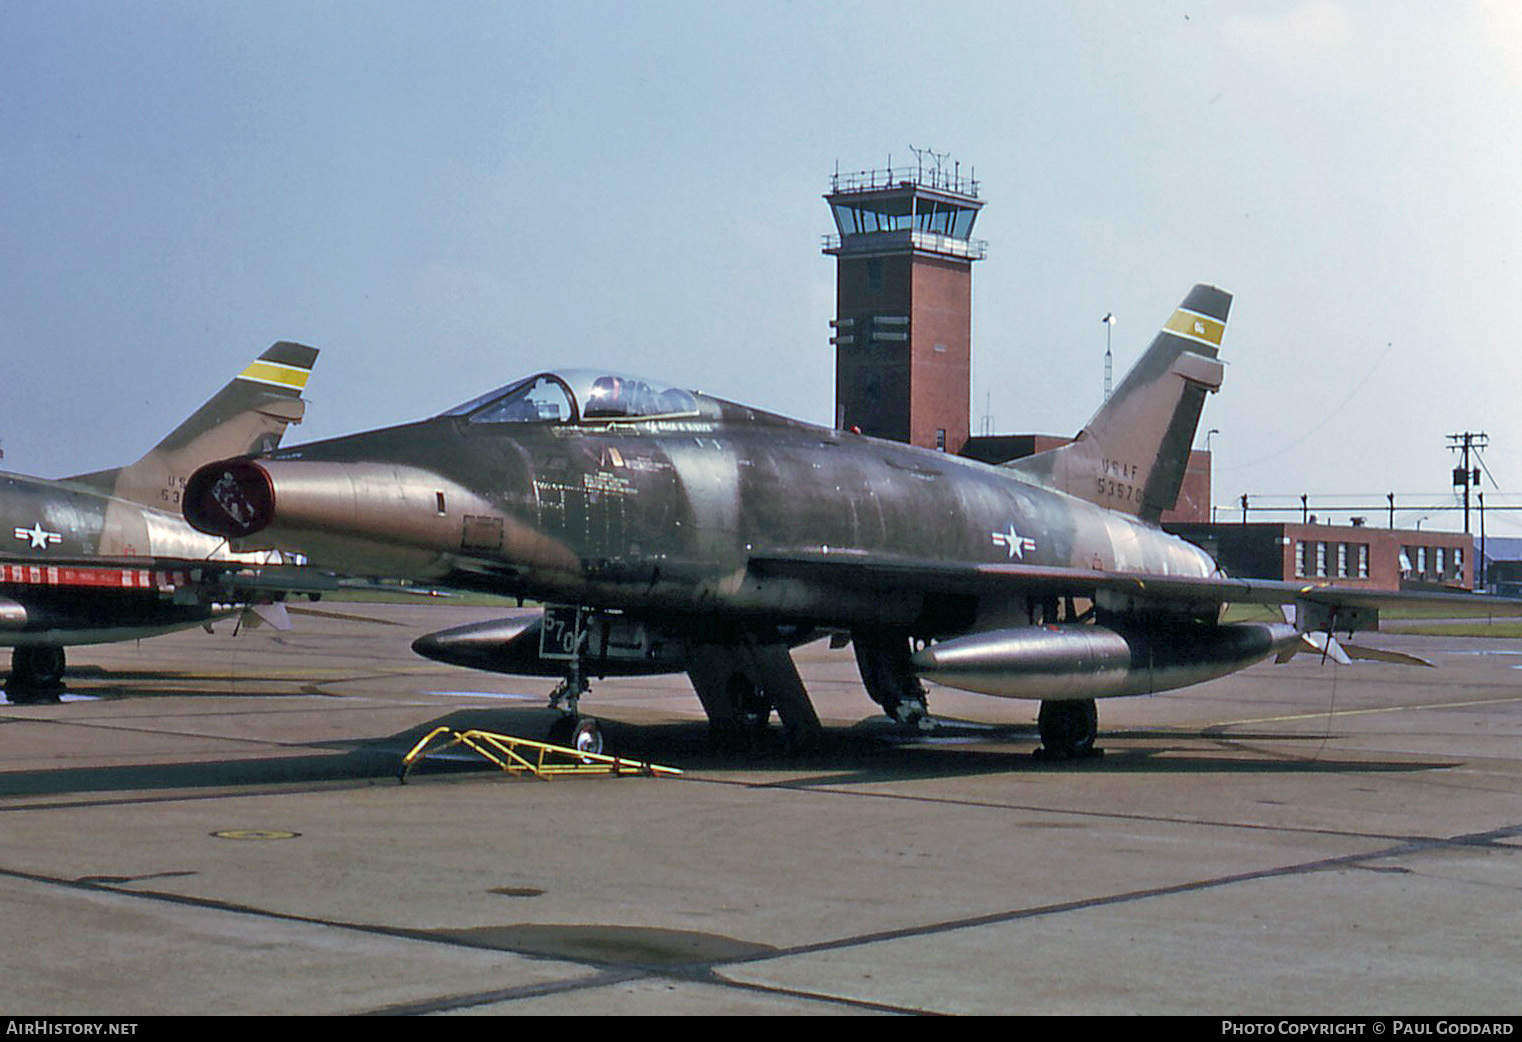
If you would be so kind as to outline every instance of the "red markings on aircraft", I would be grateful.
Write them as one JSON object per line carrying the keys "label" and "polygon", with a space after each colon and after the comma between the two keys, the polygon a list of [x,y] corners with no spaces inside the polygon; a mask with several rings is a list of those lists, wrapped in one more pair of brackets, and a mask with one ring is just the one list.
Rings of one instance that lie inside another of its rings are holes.
{"label": "red markings on aircraft", "polygon": [[8,564],[0,566],[0,583],[69,586],[167,591],[190,583],[189,573],[181,571],[157,571],[150,569],[93,568],[64,566]]}

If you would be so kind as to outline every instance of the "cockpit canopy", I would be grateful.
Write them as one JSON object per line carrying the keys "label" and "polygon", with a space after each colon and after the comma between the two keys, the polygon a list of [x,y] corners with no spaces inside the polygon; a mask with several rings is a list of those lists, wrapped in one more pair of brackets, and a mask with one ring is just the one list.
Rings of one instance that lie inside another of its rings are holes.
{"label": "cockpit canopy", "polygon": [[570,423],[627,420],[696,414],[697,402],[690,392],[662,383],[600,370],[586,369],[567,369],[537,374],[505,386],[446,411],[443,415],[466,418],[470,423]]}

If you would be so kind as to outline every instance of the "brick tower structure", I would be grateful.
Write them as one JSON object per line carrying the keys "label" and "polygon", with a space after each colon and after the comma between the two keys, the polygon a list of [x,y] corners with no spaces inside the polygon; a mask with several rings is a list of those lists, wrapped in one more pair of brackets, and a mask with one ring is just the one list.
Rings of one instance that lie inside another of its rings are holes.
{"label": "brick tower structure", "polygon": [[837,258],[837,310],[831,342],[836,345],[836,425],[842,428],[859,428],[862,433],[953,453],[960,452],[970,433],[971,267],[986,255],[986,243],[970,237],[981,205],[977,181],[943,165],[944,157],[918,152],[921,160],[915,167],[834,175],[826,197],[838,231],[825,239],[824,252]]}

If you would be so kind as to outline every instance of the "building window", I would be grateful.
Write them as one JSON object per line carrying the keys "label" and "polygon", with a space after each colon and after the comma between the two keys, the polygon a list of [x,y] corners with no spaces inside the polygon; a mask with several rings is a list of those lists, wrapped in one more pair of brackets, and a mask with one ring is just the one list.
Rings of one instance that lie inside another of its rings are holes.
{"label": "building window", "polygon": [[1370,549],[1368,544],[1357,544],[1357,574],[1358,578],[1366,579],[1369,578],[1369,551]]}
{"label": "building window", "polygon": [[1343,543],[1337,544],[1337,577],[1343,578],[1349,577],[1350,573],[1349,568],[1349,544]]}

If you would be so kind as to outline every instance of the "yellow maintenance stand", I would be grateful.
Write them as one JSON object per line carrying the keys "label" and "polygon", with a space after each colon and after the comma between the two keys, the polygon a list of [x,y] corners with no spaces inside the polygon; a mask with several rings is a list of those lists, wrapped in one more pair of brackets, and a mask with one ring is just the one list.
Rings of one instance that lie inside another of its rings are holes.
{"label": "yellow maintenance stand", "polygon": [[460,745],[471,750],[513,776],[527,773],[544,780],[563,775],[657,776],[682,774],[681,770],[504,734],[474,729],[459,731],[441,725],[425,736],[404,756],[397,780],[404,785],[411,768],[429,753],[441,753]]}

